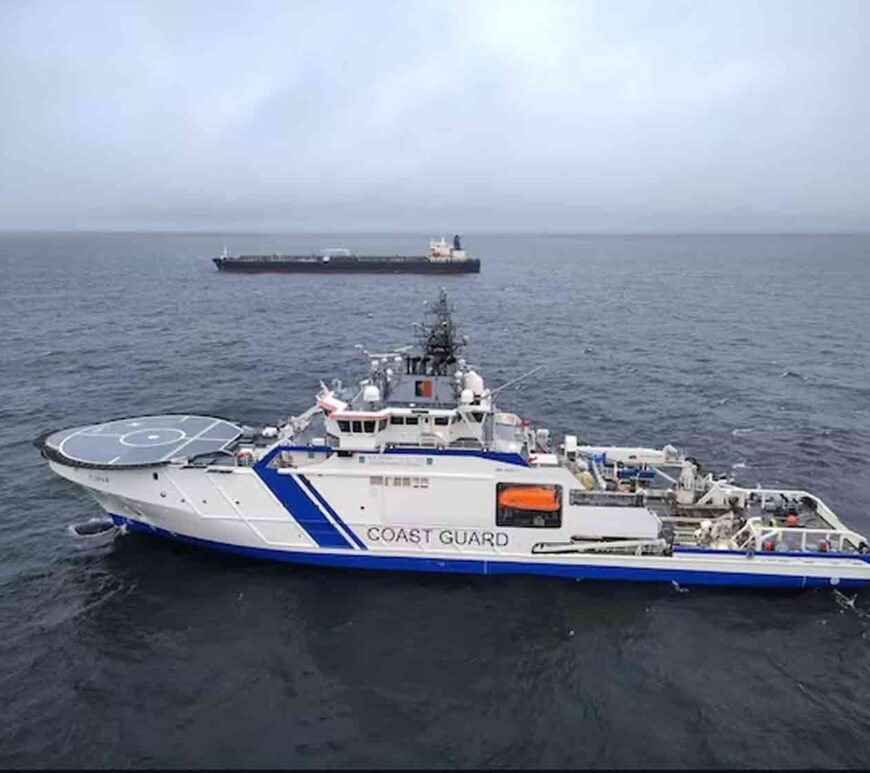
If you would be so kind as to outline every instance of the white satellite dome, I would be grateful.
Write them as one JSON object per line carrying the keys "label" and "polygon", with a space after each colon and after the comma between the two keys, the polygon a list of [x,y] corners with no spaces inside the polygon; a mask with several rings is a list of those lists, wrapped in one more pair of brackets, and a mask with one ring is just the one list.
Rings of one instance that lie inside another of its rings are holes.
{"label": "white satellite dome", "polygon": [[465,388],[471,390],[474,395],[478,396],[482,394],[484,390],[484,380],[475,370],[469,370],[465,376],[465,380],[464,384]]}
{"label": "white satellite dome", "polygon": [[377,385],[369,384],[363,389],[363,402],[379,402],[381,399],[381,392]]}

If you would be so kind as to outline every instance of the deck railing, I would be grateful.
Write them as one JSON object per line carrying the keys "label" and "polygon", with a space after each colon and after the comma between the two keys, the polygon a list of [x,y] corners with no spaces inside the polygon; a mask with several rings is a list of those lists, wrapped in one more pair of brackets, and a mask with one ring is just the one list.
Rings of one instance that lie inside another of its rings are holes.
{"label": "deck railing", "polygon": [[761,518],[752,518],[732,538],[736,548],[743,550],[752,549],[759,552],[782,551],[811,553],[846,552],[849,545],[850,551],[858,551],[864,541],[862,536],[850,530],[831,528],[825,529],[796,527],[764,526]]}

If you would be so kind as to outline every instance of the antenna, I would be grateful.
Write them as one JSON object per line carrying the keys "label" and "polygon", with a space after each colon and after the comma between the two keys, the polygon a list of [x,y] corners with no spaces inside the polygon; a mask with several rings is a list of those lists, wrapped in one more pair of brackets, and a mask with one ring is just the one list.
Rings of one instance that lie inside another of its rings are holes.
{"label": "antenna", "polygon": [[491,397],[497,394],[497,393],[537,372],[546,367],[546,365],[541,365],[507,382],[489,393]]}

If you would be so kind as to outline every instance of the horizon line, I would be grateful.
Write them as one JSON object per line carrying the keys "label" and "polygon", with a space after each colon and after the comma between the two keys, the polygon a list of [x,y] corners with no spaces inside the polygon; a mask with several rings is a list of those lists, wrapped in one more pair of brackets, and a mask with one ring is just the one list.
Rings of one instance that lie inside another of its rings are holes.
{"label": "horizon line", "polygon": [[[443,232],[431,230],[343,230],[339,229],[301,230],[244,229],[238,230],[188,229],[92,228],[0,228],[0,235],[25,234],[29,235],[44,234],[155,235],[202,236],[310,236],[330,235],[381,236],[419,236]],[[775,236],[782,237],[838,236],[870,236],[870,230],[816,231],[719,231],[715,230],[691,231],[562,231],[509,230],[501,231],[487,230],[475,231],[463,231],[460,236],[508,237],[513,236],[614,238],[619,237],[689,237],[702,236],[747,237]]]}

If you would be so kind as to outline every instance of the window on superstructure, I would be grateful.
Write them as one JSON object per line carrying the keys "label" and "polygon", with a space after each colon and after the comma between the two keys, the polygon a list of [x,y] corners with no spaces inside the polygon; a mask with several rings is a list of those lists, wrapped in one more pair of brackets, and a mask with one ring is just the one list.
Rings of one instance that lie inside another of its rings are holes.
{"label": "window on superstructure", "polygon": [[338,420],[338,424],[340,431],[345,433],[350,432],[350,422],[347,420]]}
{"label": "window on superstructure", "polygon": [[354,433],[362,433],[362,422],[360,421],[353,421],[352,424],[352,428]]}
{"label": "window on superstructure", "polygon": [[448,417],[443,417],[439,416],[434,418],[435,425],[444,426],[448,425],[449,421]]}
{"label": "window on superstructure", "polygon": [[383,419],[378,421],[378,431],[382,431],[387,427],[387,423],[386,419]]}
{"label": "window on superstructure", "polygon": [[418,425],[419,421],[418,417],[414,416],[412,417],[406,417],[405,422],[406,425]]}
{"label": "window on superstructure", "polygon": [[392,476],[388,475],[383,478],[383,485],[392,488],[429,488],[429,478],[406,478],[398,475]]}
{"label": "window on superstructure", "polygon": [[369,434],[373,434],[375,430],[375,423],[374,419],[369,421],[363,421],[363,431]]}

